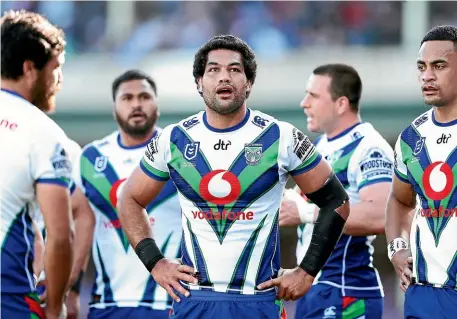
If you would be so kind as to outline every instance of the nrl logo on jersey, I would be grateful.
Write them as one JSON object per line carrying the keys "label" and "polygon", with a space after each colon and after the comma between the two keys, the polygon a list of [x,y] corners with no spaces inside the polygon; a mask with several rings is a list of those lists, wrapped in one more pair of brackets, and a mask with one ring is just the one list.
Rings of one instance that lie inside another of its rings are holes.
{"label": "nrl logo on jersey", "polygon": [[415,156],[418,156],[421,151],[422,151],[423,147],[425,144],[425,137],[420,137],[420,138],[416,143],[415,148],[413,152],[414,157]]}
{"label": "nrl logo on jersey", "polygon": [[108,159],[106,156],[98,156],[100,157],[96,157],[94,164],[94,170],[99,173],[103,172],[106,168],[107,167]]}
{"label": "nrl logo on jersey", "polygon": [[183,154],[185,159],[189,161],[193,160],[197,155],[199,150],[200,142],[194,142],[187,144],[185,147],[184,154]]}
{"label": "nrl logo on jersey", "polygon": [[245,149],[244,147],[246,162],[247,164],[252,166],[257,165],[259,164],[263,154],[263,148],[261,144],[245,144]]}

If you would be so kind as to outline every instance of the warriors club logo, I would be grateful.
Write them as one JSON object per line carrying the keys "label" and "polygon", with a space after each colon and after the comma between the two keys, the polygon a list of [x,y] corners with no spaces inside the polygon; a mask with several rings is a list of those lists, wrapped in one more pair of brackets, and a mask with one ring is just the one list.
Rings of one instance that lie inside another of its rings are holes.
{"label": "warriors club logo", "polygon": [[234,201],[239,197],[241,190],[241,186],[239,181],[237,177],[232,173],[228,171],[224,170],[216,170],[209,173],[203,177],[199,185],[199,190],[201,195],[205,200],[214,204],[220,205],[224,205],[230,203]]}
{"label": "warriors club logo", "polygon": [[453,188],[454,184],[454,176],[451,168],[446,162],[438,161],[431,164],[426,168],[422,177],[422,182],[425,194],[429,199],[436,200],[441,200],[448,196],[451,192]]}

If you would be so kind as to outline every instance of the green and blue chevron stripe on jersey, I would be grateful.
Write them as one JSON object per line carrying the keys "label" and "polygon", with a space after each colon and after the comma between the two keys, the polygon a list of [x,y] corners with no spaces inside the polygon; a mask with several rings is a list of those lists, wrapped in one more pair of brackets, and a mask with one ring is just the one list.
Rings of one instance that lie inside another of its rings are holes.
{"label": "green and blue chevron stripe on jersey", "polygon": [[418,280],[423,282],[427,282],[427,264],[421,247],[420,234],[420,229],[417,225],[416,230],[416,276],[415,276]]}
{"label": "green and blue chevron stripe on jersey", "polygon": [[[433,200],[427,197],[422,180],[424,173],[428,166],[432,164],[424,138],[420,134],[413,126],[409,126],[401,135],[400,143],[403,159],[407,166],[408,175],[407,178],[412,185],[415,191],[420,197],[423,210],[430,209],[439,210],[440,206],[443,208],[453,208],[457,207],[457,178],[454,179],[454,185],[452,185],[452,191],[444,198],[440,200]],[[436,246],[438,245],[441,234],[452,216],[446,216],[443,214],[436,214],[439,216],[427,218],[428,226],[434,237]],[[451,167],[453,175],[457,177],[457,147],[449,155],[445,161]],[[419,142],[423,144],[421,148],[415,152],[416,147]]]}
{"label": "green and blue chevron stripe on jersey", "polygon": [[333,169],[335,174],[339,180],[345,188],[349,187],[348,175],[347,173],[351,157],[359,144],[363,140],[363,136],[347,145],[338,151],[342,154],[334,161],[330,163]]}
{"label": "green and blue chevron stripe on jersey", "polygon": [[[243,211],[277,184],[279,180],[278,163],[279,138],[280,134],[278,124],[272,123],[251,143],[262,145],[263,150],[262,157],[258,165],[248,165],[244,156],[244,148],[239,154],[228,170],[236,176],[240,182],[241,190],[239,197],[234,201],[224,206],[211,203],[206,201],[200,193],[199,185],[203,177],[207,174],[213,171],[209,163],[200,149],[199,149],[195,158],[190,161],[184,158],[185,146],[195,142],[179,127],[175,127],[172,132],[170,142],[171,156],[171,160],[168,165],[171,177],[179,190],[187,199],[191,201],[205,213],[222,212],[224,211],[238,213]],[[225,218],[217,219],[206,219],[211,225],[221,244],[222,243],[229,229],[236,219],[230,220]],[[188,165],[189,161],[190,162],[194,165]]]}
{"label": "green and blue chevron stripe on jersey", "polygon": [[[94,146],[88,146],[83,152],[80,161],[80,166],[81,178],[88,200],[104,215],[112,222],[118,221],[119,219],[116,209],[110,199],[110,191],[114,184],[119,181],[119,177],[108,159],[107,161],[106,168],[101,172],[96,171],[95,166],[96,159],[103,156]],[[126,252],[130,245],[126,235],[121,227],[114,227],[117,233]]]}

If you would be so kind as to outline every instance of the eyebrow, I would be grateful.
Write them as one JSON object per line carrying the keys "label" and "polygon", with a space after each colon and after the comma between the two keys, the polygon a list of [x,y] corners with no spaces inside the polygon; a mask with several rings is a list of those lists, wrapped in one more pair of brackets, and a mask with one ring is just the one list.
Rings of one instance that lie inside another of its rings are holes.
{"label": "eyebrow", "polygon": [[[243,65],[239,62],[232,62],[227,65],[229,66],[241,66]],[[214,65],[218,66],[219,64],[219,63],[211,61],[207,63],[208,67],[210,65]]]}
{"label": "eyebrow", "polygon": [[[440,63],[446,63],[449,61],[442,59],[438,59],[431,61],[430,64],[434,65]],[[425,61],[421,60],[417,60],[417,64],[426,64]]]}

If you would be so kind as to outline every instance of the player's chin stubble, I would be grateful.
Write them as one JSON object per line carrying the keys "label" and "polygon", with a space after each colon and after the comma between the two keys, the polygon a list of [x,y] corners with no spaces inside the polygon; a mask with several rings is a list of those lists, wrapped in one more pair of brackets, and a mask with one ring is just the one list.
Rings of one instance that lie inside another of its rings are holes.
{"label": "player's chin stubble", "polygon": [[152,116],[148,117],[146,122],[142,125],[133,125],[129,124],[128,119],[126,120],[122,119],[116,111],[115,113],[116,121],[117,121],[120,127],[124,132],[133,137],[142,138],[149,134],[150,134],[150,132],[154,126],[157,118],[156,116]]}
{"label": "player's chin stubble", "polygon": [[[221,115],[226,115],[230,114],[235,113],[239,110],[244,103],[245,99],[240,95],[235,92],[234,93],[235,96],[233,100],[228,101],[222,101],[217,98],[217,94],[215,92],[210,96],[206,95],[208,94],[203,94],[204,103],[215,112]],[[227,102],[229,103],[223,103]]]}

